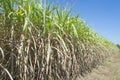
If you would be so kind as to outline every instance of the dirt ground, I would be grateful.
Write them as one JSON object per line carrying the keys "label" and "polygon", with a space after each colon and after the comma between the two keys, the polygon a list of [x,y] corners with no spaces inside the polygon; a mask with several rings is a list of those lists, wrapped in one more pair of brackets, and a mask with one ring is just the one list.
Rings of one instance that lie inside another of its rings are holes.
{"label": "dirt ground", "polygon": [[120,80],[120,53],[117,53],[115,54],[109,58],[107,59],[106,60],[103,64],[103,65],[98,67],[98,69],[94,69],[91,73],[87,74],[84,78],[78,79],[76,80]]}

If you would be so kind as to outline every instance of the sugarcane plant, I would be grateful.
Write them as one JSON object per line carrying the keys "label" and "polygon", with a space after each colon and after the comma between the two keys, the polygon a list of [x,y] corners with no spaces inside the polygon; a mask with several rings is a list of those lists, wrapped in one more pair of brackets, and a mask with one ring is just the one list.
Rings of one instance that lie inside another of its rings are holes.
{"label": "sugarcane plant", "polygon": [[79,16],[75,16],[71,17],[70,15],[70,11],[66,10],[66,8],[61,10],[60,6],[55,6],[51,4],[47,4],[41,0],[1,0],[0,3],[0,80],[9,80],[7,79],[14,80],[74,80],[77,78],[75,77],[83,76],[87,73],[92,71],[92,69],[96,67],[100,64],[105,60],[105,58],[118,51],[118,49],[115,44],[106,39],[98,34],[92,31],[92,29],[88,26],[86,24],[83,20],[81,20]]}

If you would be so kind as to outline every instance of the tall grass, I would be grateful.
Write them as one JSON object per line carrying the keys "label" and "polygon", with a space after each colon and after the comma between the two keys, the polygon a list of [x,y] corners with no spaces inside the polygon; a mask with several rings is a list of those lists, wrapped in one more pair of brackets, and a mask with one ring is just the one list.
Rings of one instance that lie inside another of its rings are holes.
{"label": "tall grass", "polygon": [[111,42],[98,35],[97,33],[92,32],[92,30],[88,27],[85,24],[78,16],[71,17],[69,12],[65,10],[61,10],[60,8],[50,4],[46,5],[46,4],[42,5],[42,1],[37,2],[34,0],[2,0],[4,1],[0,1],[0,79],[3,80],[10,80],[8,79],[15,80],[74,80],[79,76],[83,75],[88,72],[89,72],[98,65],[102,63],[105,58],[112,53],[117,52],[117,47]]}

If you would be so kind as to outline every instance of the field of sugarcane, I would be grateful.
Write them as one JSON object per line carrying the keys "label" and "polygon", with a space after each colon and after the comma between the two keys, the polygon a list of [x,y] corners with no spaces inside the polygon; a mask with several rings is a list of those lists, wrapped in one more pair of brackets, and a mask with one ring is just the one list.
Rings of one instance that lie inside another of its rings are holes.
{"label": "field of sugarcane", "polygon": [[37,1],[33,0],[0,0],[0,80],[74,80],[79,76],[83,76],[87,73],[92,71],[93,68],[95,68],[102,63],[105,59],[106,58],[112,54],[113,54],[118,51],[116,46],[111,42],[107,40],[101,36],[91,30],[91,28],[84,23],[85,22],[81,20],[79,16],[73,16],[72,18],[70,12],[65,9],[61,9],[59,6],[55,6],[50,4],[46,4],[42,2],[42,0]]}

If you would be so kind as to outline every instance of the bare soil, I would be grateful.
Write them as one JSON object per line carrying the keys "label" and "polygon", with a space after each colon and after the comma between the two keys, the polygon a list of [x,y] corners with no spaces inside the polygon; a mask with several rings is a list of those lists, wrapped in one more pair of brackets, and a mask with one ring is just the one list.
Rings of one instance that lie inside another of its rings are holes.
{"label": "bare soil", "polygon": [[94,69],[91,73],[88,74],[84,77],[77,79],[78,80],[120,80],[120,53],[116,53],[114,54],[110,57],[107,59],[106,60],[103,64],[104,65],[99,66],[98,69]]}

